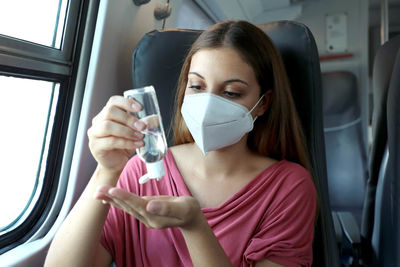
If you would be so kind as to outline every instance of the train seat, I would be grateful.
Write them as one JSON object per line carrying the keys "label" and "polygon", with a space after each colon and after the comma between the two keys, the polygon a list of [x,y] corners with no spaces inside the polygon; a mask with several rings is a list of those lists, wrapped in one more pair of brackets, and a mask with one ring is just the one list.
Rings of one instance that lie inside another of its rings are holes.
{"label": "train seat", "polygon": [[372,130],[373,140],[370,153],[369,168],[369,176],[366,187],[366,192],[362,219],[361,232],[361,238],[363,250],[363,256],[367,261],[371,261],[372,249],[372,235],[374,231],[375,212],[376,192],[381,171],[385,168],[386,161],[383,161],[385,152],[387,148],[387,141],[388,137],[387,130],[387,111],[388,91],[391,80],[394,75],[400,75],[399,73],[395,74],[393,68],[395,64],[396,55],[400,48],[400,36],[397,36],[380,47],[374,59],[373,74],[373,82],[374,108],[372,122]]}
{"label": "train seat", "polygon": [[[376,188],[375,205],[372,236],[371,242],[373,254],[372,264],[378,266],[392,267],[396,266],[400,266],[400,174],[400,107],[400,49],[398,49],[395,58],[387,95],[387,107],[386,111],[387,121],[387,142],[384,160],[382,162],[377,184]],[[393,43],[400,44],[400,35],[392,41]]]}
{"label": "train seat", "polygon": [[322,73],[324,127],[328,180],[328,185],[331,207],[333,211],[346,211],[351,213],[355,218],[358,225],[360,226],[364,199],[365,186],[367,177],[367,148],[364,139],[361,117],[361,109],[359,93],[356,76],[353,73],[346,71]]}
{"label": "train seat", "polygon": [[[259,27],[267,33],[280,51],[288,74],[294,99],[305,131],[314,174],[315,185],[319,198],[320,211],[316,223],[314,246],[314,266],[339,266],[339,258],[333,228],[331,212],[329,204],[328,190],[326,176],[325,151],[322,118],[322,97],[320,68],[318,54],[314,39],[308,28],[302,24],[289,21],[284,21],[259,25]],[[165,129],[170,129],[173,110],[173,104],[176,86],[183,60],[191,45],[201,31],[190,30],[156,30],[145,35],[134,50],[132,57],[132,78],[134,87],[140,87],[151,84],[155,86],[160,102],[160,108],[163,115],[163,122]],[[172,133],[168,130],[168,143],[172,145]]]}
{"label": "train seat", "polygon": [[361,234],[358,228],[352,227],[351,218],[347,217],[340,222],[349,246],[350,253],[355,261],[354,266],[361,263],[367,266],[400,266],[400,171],[399,167],[400,157],[400,147],[399,143],[400,135],[400,109],[398,103],[400,99],[400,36],[397,36],[380,47],[375,57],[373,71],[374,111],[373,110],[372,128],[373,140],[370,153],[369,164],[369,175],[367,183],[361,225]]}

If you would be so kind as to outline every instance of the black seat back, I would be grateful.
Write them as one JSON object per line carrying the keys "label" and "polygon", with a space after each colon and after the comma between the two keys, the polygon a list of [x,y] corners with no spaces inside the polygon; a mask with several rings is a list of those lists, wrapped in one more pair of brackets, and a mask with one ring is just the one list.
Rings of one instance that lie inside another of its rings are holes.
{"label": "black seat back", "polygon": [[361,234],[363,249],[363,258],[368,261],[373,256],[371,243],[373,230],[374,226],[376,189],[378,184],[380,172],[383,167],[382,161],[387,145],[387,112],[388,90],[390,82],[393,76],[393,68],[397,53],[400,47],[400,35],[383,44],[378,51],[374,59],[373,76],[374,112],[373,110],[372,129],[373,141],[370,153],[369,170],[369,177],[367,183],[363,212],[361,230]]}
{"label": "black seat back", "polygon": [[[278,48],[282,56],[289,78],[294,99],[305,131],[313,169],[316,189],[319,196],[320,213],[317,219],[314,244],[314,266],[339,266],[339,260],[333,228],[327,188],[323,126],[322,121],[322,99],[320,66],[315,41],[310,31],[303,24],[286,21],[259,25],[269,36]],[[192,43],[201,32],[190,30],[167,30],[165,31],[153,31],[145,35],[134,51],[133,56],[132,69],[133,87],[139,87],[151,84],[155,86],[157,92],[165,129],[170,128],[173,109],[173,101],[181,66]],[[169,144],[172,144],[172,134],[168,134]]]}
{"label": "black seat back", "polygon": [[[381,168],[376,189],[375,208],[372,238],[373,260],[373,264],[378,266],[391,267],[400,266],[400,104],[400,49],[398,49],[393,68],[387,94],[387,107],[386,111],[387,121],[387,143],[386,150],[387,165],[382,164],[384,168]],[[400,36],[392,41],[397,43],[400,38]]]}
{"label": "black seat back", "polygon": [[332,222],[331,211],[329,205],[324,140],[322,110],[322,91],[320,65],[316,46],[314,38],[309,29],[303,24],[290,21],[282,21],[258,25],[270,37],[281,53],[290,82],[293,96],[305,132],[315,178],[315,185],[319,196],[319,200],[321,208],[316,227],[314,246],[314,266],[339,266],[339,259]]}
{"label": "black seat back", "polygon": [[324,127],[328,178],[328,184],[331,207],[333,211],[350,211],[355,217],[358,224],[360,226],[364,199],[365,186],[367,177],[367,148],[364,139],[364,135],[361,118],[361,107],[358,87],[356,77],[353,73],[346,71],[339,71],[335,72],[322,73]]}

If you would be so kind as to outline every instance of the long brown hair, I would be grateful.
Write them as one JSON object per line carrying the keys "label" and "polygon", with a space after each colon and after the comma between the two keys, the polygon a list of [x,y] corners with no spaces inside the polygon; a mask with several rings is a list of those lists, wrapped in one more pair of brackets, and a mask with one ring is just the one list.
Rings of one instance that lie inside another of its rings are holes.
{"label": "long brown hair", "polygon": [[235,49],[253,69],[260,86],[260,96],[265,94],[268,90],[272,90],[272,100],[269,109],[255,121],[254,128],[249,134],[247,142],[249,148],[263,155],[279,160],[284,159],[299,163],[311,171],[303,132],[291,93],[288,78],[280,54],[268,36],[259,28],[245,21],[227,21],[216,24],[202,33],[193,44],[184,62],[179,79],[175,104],[174,139],[175,145],[194,142],[180,112],[184,97],[188,79],[188,74],[192,57],[197,51],[207,48],[216,48],[226,46]]}

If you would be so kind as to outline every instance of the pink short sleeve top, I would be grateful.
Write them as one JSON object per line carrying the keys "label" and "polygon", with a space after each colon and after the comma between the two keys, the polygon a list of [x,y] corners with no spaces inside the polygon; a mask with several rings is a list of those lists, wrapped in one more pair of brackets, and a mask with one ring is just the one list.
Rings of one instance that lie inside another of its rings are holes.
{"label": "pink short sleeve top", "polygon": [[[216,237],[234,266],[254,266],[256,262],[265,259],[288,267],[295,266],[311,266],[312,260],[312,245],[314,230],[314,220],[316,209],[316,192],[308,171],[298,164],[283,160],[268,167],[232,196],[219,207],[201,209],[205,216]],[[111,207],[103,229],[100,242],[109,252],[117,266],[193,266],[183,237],[179,228],[155,229],[150,229],[128,214],[116,208]],[[146,173],[146,165],[136,156],[130,160],[122,173],[117,186],[141,196],[156,195],[191,196],[184,182],[175,162],[172,154],[169,150],[164,160],[165,175],[159,182],[152,180],[142,185],[138,183],[139,177]]]}

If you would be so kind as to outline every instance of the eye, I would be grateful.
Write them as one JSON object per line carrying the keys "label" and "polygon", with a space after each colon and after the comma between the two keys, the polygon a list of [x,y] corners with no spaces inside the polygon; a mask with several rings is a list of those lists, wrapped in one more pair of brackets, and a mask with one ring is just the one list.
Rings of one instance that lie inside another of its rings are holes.
{"label": "eye", "polygon": [[242,95],[239,93],[229,91],[225,91],[224,90],[223,95],[229,98],[238,98]]}
{"label": "eye", "polygon": [[198,91],[202,89],[202,86],[200,85],[190,85],[188,88]]}

